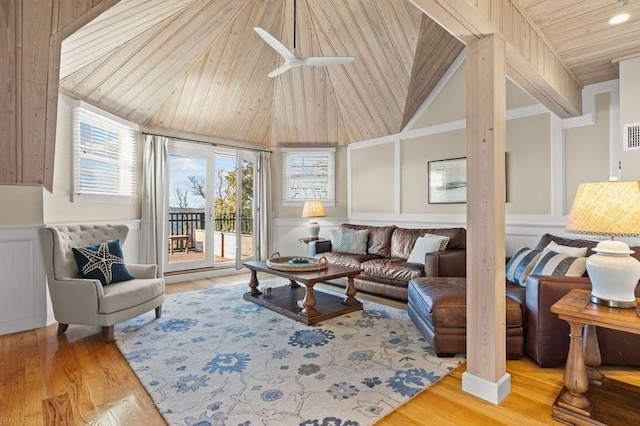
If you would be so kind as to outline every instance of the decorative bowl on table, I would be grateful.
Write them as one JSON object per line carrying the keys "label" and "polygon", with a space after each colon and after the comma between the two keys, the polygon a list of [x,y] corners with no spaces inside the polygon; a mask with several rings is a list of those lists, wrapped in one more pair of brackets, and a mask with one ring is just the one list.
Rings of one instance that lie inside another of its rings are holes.
{"label": "decorative bowl on table", "polygon": [[295,271],[300,272],[321,270],[327,268],[327,261],[325,257],[319,259],[311,257],[302,257],[298,256],[292,257],[282,256],[278,253],[274,253],[270,258],[266,260],[266,264],[269,268],[280,271]]}

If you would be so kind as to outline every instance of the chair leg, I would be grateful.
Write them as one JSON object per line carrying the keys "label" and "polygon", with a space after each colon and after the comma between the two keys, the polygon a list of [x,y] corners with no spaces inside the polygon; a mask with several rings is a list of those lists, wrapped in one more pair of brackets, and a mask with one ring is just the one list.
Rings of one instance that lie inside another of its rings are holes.
{"label": "chair leg", "polygon": [[155,315],[156,319],[162,318],[161,317],[162,309],[162,305],[161,305],[155,308]]}
{"label": "chair leg", "polygon": [[103,332],[106,342],[106,343],[110,343],[114,342],[114,325],[110,325],[112,326],[107,326],[103,327]]}
{"label": "chair leg", "polygon": [[69,324],[67,324],[59,323],[58,326],[57,335],[61,335],[65,333],[68,328]]}

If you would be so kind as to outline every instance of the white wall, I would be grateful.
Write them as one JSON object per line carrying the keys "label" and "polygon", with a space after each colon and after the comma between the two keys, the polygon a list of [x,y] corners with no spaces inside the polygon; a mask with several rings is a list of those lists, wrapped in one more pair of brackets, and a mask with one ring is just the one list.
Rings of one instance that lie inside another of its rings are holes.
{"label": "white wall", "polygon": [[[622,125],[629,123],[640,123],[640,58],[636,58],[623,61],[619,63],[620,84],[620,130],[622,133]],[[621,174],[622,180],[640,180],[640,149],[634,150],[623,150],[621,151],[620,158],[622,169]],[[622,146],[622,137],[620,143]]]}
{"label": "white wall", "polygon": [[[586,87],[583,92],[584,116],[563,121],[539,104],[530,104],[530,97],[508,82],[507,140],[509,201],[506,206],[506,247],[508,256],[524,245],[533,246],[545,232],[572,237],[564,228],[578,184],[582,182],[607,180],[621,155],[625,163],[636,162],[628,153],[620,154],[619,111],[626,108],[618,104],[618,80]],[[427,164],[430,160],[465,157],[464,119],[459,117],[461,109],[456,106],[463,95],[463,85],[455,84],[459,71],[450,69],[451,86],[446,81],[441,83],[405,129],[396,135],[349,145],[347,149],[348,217],[345,221],[380,225],[391,224],[408,227],[433,227],[466,226],[466,204],[430,205],[427,200]],[[304,223],[277,216],[274,231],[275,246],[281,253],[304,254],[304,247],[296,241],[304,232]],[[321,233],[341,224],[339,220],[331,220],[324,224]],[[625,239],[630,245],[640,245],[640,239]],[[640,71],[633,68],[636,82]],[[640,172],[640,163],[633,170]],[[281,201],[274,198],[274,205]]]}

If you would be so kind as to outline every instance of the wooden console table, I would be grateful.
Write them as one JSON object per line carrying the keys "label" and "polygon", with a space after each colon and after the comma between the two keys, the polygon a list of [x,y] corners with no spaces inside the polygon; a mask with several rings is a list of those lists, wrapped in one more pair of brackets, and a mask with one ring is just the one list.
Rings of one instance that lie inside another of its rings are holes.
{"label": "wooden console table", "polygon": [[595,326],[602,327],[640,335],[640,319],[635,309],[612,308],[590,303],[590,291],[574,289],[552,306],[550,310],[570,325],[570,346],[564,373],[564,387],[554,403],[552,417],[562,423],[576,425],[638,425],[640,417],[640,388],[626,383],[604,377],[598,369],[601,361]]}

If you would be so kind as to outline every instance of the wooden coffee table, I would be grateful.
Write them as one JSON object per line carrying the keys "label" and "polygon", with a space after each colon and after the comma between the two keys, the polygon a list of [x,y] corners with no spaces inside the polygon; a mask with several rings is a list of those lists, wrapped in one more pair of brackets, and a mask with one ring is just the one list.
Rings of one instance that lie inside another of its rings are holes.
{"label": "wooden coffee table", "polygon": [[[252,271],[249,284],[250,291],[242,295],[244,299],[303,323],[310,325],[341,315],[363,309],[362,303],[355,298],[356,292],[353,280],[362,270],[358,268],[329,264],[326,269],[315,271],[305,272],[279,271],[268,267],[265,261],[247,261],[242,264]],[[345,298],[319,291],[314,291],[313,286],[317,283],[329,281],[338,278],[347,278],[348,282]],[[256,272],[264,272],[291,280],[288,285],[260,290]],[[301,305],[297,301],[302,301]]]}

